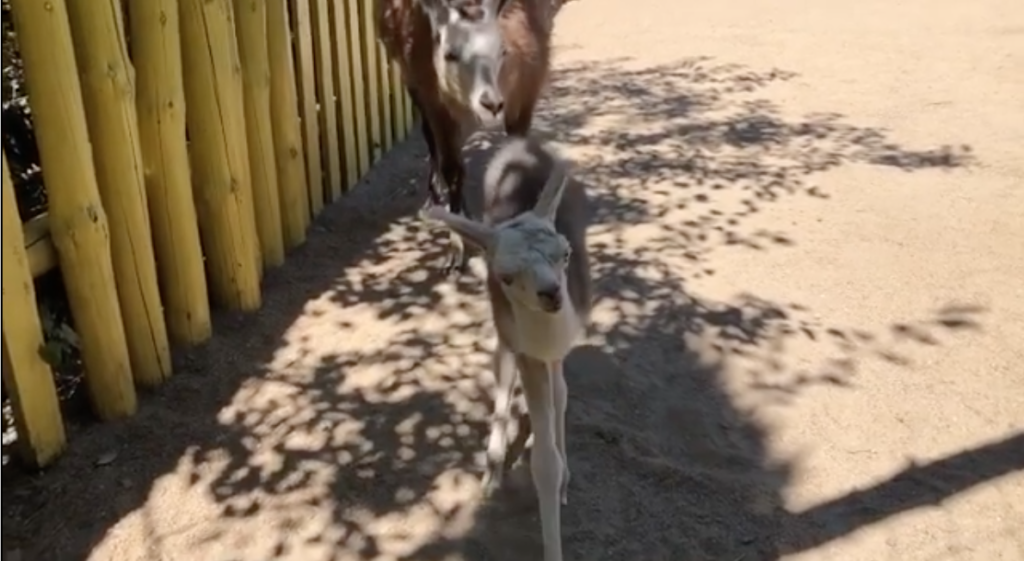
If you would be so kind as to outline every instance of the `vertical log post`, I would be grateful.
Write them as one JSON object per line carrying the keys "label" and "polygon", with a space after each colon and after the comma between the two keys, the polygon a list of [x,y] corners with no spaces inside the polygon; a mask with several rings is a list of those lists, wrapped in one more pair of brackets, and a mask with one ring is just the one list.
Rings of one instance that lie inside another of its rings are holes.
{"label": "vertical log post", "polygon": [[400,66],[394,61],[390,61],[390,71],[392,87],[391,101],[394,118],[393,125],[396,142],[403,140],[408,129],[407,116],[405,115],[403,102],[404,84],[401,74]]}
{"label": "vertical log post", "polygon": [[418,116],[413,103],[412,99],[407,90],[403,90],[403,101],[404,111],[407,117],[407,123],[409,130],[413,127]]}
{"label": "vertical log post", "polygon": [[309,224],[308,188],[301,128],[299,118],[299,109],[291,41],[287,0],[269,0],[267,8],[267,33],[270,56],[271,82],[271,112],[280,197],[283,233],[286,250],[302,244],[306,238],[306,230]]}
{"label": "vertical log post", "polygon": [[245,122],[256,221],[265,267],[277,267],[284,263],[284,248],[278,179],[273,136],[271,113],[271,80],[267,32],[267,0],[234,0],[236,31],[243,78]]}
{"label": "vertical log post", "polygon": [[374,27],[375,47],[377,51],[376,56],[379,71],[378,76],[380,84],[380,97],[379,102],[382,119],[382,136],[385,150],[390,150],[395,142],[395,138],[393,126],[393,121],[396,120],[392,113],[391,97],[392,93],[391,75],[387,56],[383,46],[379,41],[376,41],[376,30]]}
{"label": "vertical log post", "polygon": [[360,177],[358,158],[358,142],[355,126],[355,108],[353,102],[353,87],[354,77],[352,73],[348,43],[346,39],[347,27],[345,2],[331,2],[330,9],[331,29],[336,61],[335,84],[338,102],[337,112],[344,157],[342,163],[344,179],[343,190],[347,191],[357,183]]}
{"label": "vertical log post", "polygon": [[2,256],[3,338],[3,382],[11,397],[15,423],[18,433],[19,453],[25,462],[36,467],[44,467],[58,457],[65,447],[66,439],[53,373],[39,352],[44,340],[36,302],[33,280],[29,267],[21,221],[18,211],[14,187],[5,154],[2,155],[2,173],[2,232],[3,252]]}
{"label": "vertical log post", "polygon": [[310,0],[289,0],[295,18],[293,31],[297,47],[296,52],[300,104],[309,196],[308,202],[311,218],[318,216],[324,205],[324,179],[322,167],[322,153],[316,95],[316,73],[310,5]]}
{"label": "vertical log post", "polygon": [[231,0],[180,0],[180,16],[187,126],[190,137],[190,159],[193,171],[193,184],[202,240],[205,248],[211,293],[216,302],[230,309],[252,311],[260,308],[262,300],[260,283],[262,262],[253,204],[244,116],[241,69],[232,19]]}
{"label": "vertical log post", "polygon": [[340,192],[343,179],[341,175],[339,141],[335,100],[333,54],[331,44],[329,6],[330,0],[309,0],[313,7],[312,18],[319,97],[319,113],[323,152],[323,157],[327,162],[327,185],[325,189],[326,201],[332,202]]}
{"label": "vertical log post", "polygon": [[371,166],[372,142],[369,131],[367,111],[367,97],[365,66],[362,54],[362,21],[360,15],[360,0],[353,0],[345,3],[347,7],[348,51],[352,79],[355,134],[358,139],[358,172],[360,176],[366,174]]}
{"label": "vertical log post", "polygon": [[143,175],[143,165],[135,101],[134,71],[126,47],[121,0],[66,0],[77,59],[98,184],[104,207],[110,220],[111,250],[118,293],[134,378],[142,386],[155,387],[171,374],[172,368],[169,345],[158,283]]}
{"label": "vertical log post", "polygon": [[178,0],[128,0],[132,52],[137,72],[136,103],[149,211],[167,325],[171,340],[184,345],[193,345],[206,341],[212,334],[208,289],[206,280],[187,148]]}
{"label": "vertical log post", "polygon": [[362,37],[363,43],[361,49],[363,59],[366,90],[366,101],[365,110],[369,116],[370,148],[372,163],[376,163],[383,154],[384,150],[380,106],[379,67],[377,60],[376,28],[374,24],[373,9],[373,0],[354,0],[360,7]]}
{"label": "vertical log post", "polygon": [[10,5],[18,36],[44,178],[48,192],[50,228],[76,328],[79,335],[89,397],[98,416],[105,420],[131,415],[136,411],[137,402],[112,263],[107,217],[100,199],[65,0],[11,0]]}

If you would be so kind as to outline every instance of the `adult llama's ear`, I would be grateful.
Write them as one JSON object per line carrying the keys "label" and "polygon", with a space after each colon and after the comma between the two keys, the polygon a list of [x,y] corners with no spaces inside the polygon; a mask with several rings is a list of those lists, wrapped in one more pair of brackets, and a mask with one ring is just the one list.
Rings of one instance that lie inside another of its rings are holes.
{"label": "adult llama's ear", "polygon": [[503,9],[509,4],[509,0],[483,0],[487,8],[488,13],[494,17],[498,17]]}
{"label": "adult llama's ear", "polygon": [[542,191],[534,208],[534,213],[543,218],[549,221],[554,221],[559,206],[568,181],[568,170],[566,165],[562,162],[558,162],[554,167],[552,173],[549,177]]}
{"label": "adult llama's ear", "polygon": [[428,16],[435,41],[437,40],[441,27],[448,24],[452,14],[452,10],[447,0],[416,0],[416,2],[424,13]]}
{"label": "adult llama's ear", "polygon": [[439,206],[433,206],[421,212],[421,217],[427,220],[439,221],[463,238],[466,242],[470,243],[485,251],[493,245],[495,234],[493,228],[484,224],[459,215],[454,214]]}

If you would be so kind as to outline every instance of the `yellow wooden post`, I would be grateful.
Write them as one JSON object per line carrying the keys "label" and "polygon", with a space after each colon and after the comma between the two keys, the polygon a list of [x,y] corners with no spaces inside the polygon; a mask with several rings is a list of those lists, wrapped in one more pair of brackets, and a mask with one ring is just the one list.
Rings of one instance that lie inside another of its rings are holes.
{"label": "yellow wooden post", "polygon": [[308,191],[299,114],[299,110],[291,42],[287,0],[268,0],[266,21],[271,73],[271,112],[280,197],[282,224],[285,245],[288,250],[305,242],[309,220]]}
{"label": "yellow wooden post", "polygon": [[2,189],[2,229],[3,253],[2,257],[3,339],[3,381],[11,397],[21,456],[26,462],[37,467],[43,467],[55,459],[64,449],[66,438],[52,371],[43,359],[40,350],[44,342],[37,306],[33,282],[29,267],[13,183],[5,154],[3,154]]}
{"label": "yellow wooden post", "polygon": [[88,392],[97,415],[107,420],[135,413],[137,402],[112,265],[107,218],[99,194],[65,0],[11,0],[10,5],[19,41],[42,167],[48,193],[51,235],[60,259],[60,267],[80,342]]}
{"label": "yellow wooden post", "polygon": [[348,29],[345,13],[345,2],[331,2],[331,15],[333,38],[335,49],[336,71],[335,75],[339,106],[338,117],[344,156],[343,167],[345,179],[344,186],[346,190],[354,186],[360,178],[358,155],[358,141],[355,124],[355,107],[353,103],[353,84],[355,80],[352,72],[347,35]]}
{"label": "yellow wooden post", "polygon": [[366,111],[369,116],[369,128],[371,143],[371,159],[374,164],[383,154],[383,137],[381,125],[379,76],[379,67],[377,63],[376,32],[374,21],[374,0],[352,0],[360,4],[362,37],[363,43],[361,47],[366,79]]}
{"label": "yellow wooden post", "polygon": [[43,213],[24,222],[22,228],[31,275],[35,279],[58,266],[58,258],[50,236],[49,217],[48,213]]}
{"label": "yellow wooden post", "polygon": [[395,96],[396,98],[394,102],[398,105],[398,110],[401,114],[401,137],[405,138],[409,136],[409,132],[413,127],[413,117],[406,102],[409,97],[409,92],[406,88],[406,82],[401,75],[401,68],[394,64],[398,71],[398,77],[400,86]]}
{"label": "yellow wooden post", "polygon": [[234,0],[236,29],[239,53],[243,72],[245,121],[255,213],[264,264],[270,268],[284,263],[284,248],[278,179],[271,116],[271,84],[266,15],[266,0]]}
{"label": "yellow wooden post", "polygon": [[158,283],[143,175],[143,166],[135,101],[134,71],[126,49],[121,0],[66,0],[77,59],[98,184],[104,207],[110,219],[111,250],[118,293],[134,378],[141,386],[154,387],[170,376],[172,368],[169,345]]}
{"label": "yellow wooden post", "polygon": [[312,18],[319,91],[319,113],[324,157],[327,161],[327,201],[332,202],[340,193],[343,180],[341,176],[339,139],[336,114],[333,59],[331,40],[328,0],[310,0],[313,6]]}
{"label": "yellow wooden post", "polygon": [[315,217],[320,213],[324,205],[322,159],[315,84],[316,69],[315,65],[310,7],[310,0],[290,0],[294,15],[293,32],[297,46],[297,61],[298,88],[306,164],[307,183],[309,195],[310,216]]}
{"label": "yellow wooden post", "polygon": [[382,138],[385,150],[390,150],[395,141],[393,126],[394,117],[392,113],[391,99],[392,93],[392,89],[390,71],[387,57],[383,46],[380,42],[375,40],[374,45],[376,51],[376,57],[378,64],[378,77],[380,84],[380,96],[379,103],[381,115]]}
{"label": "yellow wooden post", "polygon": [[136,101],[140,142],[144,166],[144,175],[154,247],[165,309],[164,314],[171,339],[185,345],[197,344],[209,339],[212,331],[208,293],[187,149],[178,0],[128,0],[132,54],[137,72]]}
{"label": "yellow wooden post", "polygon": [[413,101],[407,90],[403,92],[403,103],[407,119],[408,133],[412,129],[418,117]]}
{"label": "yellow wooden post", "polygon": [[390,61],[390,76],[392,87],[391,97],[392,111],[394,117],[393,126],[396,142],[405,138],[408,127],[403,103],[404,83],[401,75],[400,66],[394,61]]}
{"label": "yellow wooden post", "polygon": [[358,151],[358,172],[360,176],[368,172],[371,165],[372,141],[369,133],[368,122],[364,65],[362,54],[362,24],[360,14],[360,0],[352,0],[345,3],[347,7],[346,22],[347,30],[349,65],[352,83],[355,134],[357,139]]}
{"label": "yellow wooden post", "polygon": [[260,277],[262,265],[252,195],[244,118],[241,69],[232,21],[231,0],[181,0],[180,13],[187,124],[190,137],[190,159],[193,171],[196,207],[207,260],[211,293],[215,301],[228,308],[251,311],[261,307]]}

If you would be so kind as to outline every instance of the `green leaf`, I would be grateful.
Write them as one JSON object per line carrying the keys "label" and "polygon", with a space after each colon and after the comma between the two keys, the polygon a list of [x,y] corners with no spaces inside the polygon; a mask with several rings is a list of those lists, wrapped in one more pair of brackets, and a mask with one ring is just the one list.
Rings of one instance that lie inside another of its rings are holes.
{"label": "green leaf", "polygon": [[63,357],[63,349],[59,342],[50,340],[41,345],[39,351],[40,355],[50,366],[55,368],[61,366]]}
{"label": "green leaf", "polygon": [[79,337],[73,328],[69,325],[65,323],[61,323],[57,330],[58,336],[64,341],[70,345],[77,348],[79,345]]}

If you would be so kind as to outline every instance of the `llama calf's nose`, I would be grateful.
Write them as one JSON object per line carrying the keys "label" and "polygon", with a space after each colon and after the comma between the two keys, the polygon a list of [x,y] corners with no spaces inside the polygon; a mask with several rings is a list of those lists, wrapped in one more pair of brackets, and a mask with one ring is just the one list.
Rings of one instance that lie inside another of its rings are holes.
{"label": "llama calf's nose", "polygon": [[495,116],[499,115],[503,109],[504,105],[503,100],[490,94],[485,93],[481,95],[479,102],[482,107],[490,112]]}
{"label": "llama calf's nose", "polygon": [[561,293],[560,286],[548,287],[550,288],[541,289],[537,291],[537,297],[544,308],[550,311],[559,311],[562,305]]}

